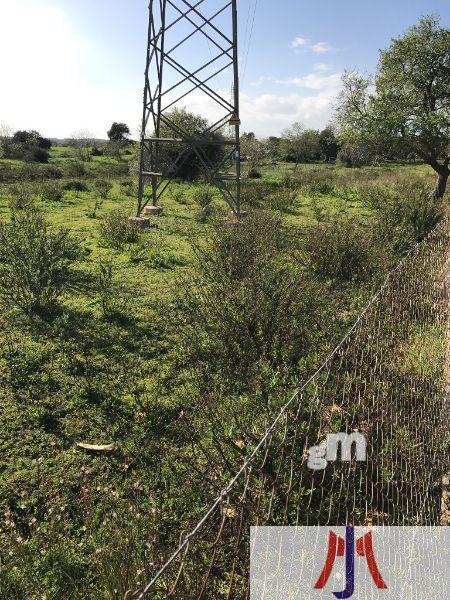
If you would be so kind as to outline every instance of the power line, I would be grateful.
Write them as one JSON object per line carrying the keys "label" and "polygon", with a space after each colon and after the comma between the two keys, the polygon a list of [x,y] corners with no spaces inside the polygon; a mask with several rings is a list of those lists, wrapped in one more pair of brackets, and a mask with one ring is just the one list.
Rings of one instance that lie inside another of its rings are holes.
{"label": "power line", "polygon": [[[248,39],[248,41],[244,60],[243,67],[242,79],[246,78],[245,77],[248,61],[249,52],[250,50],[253,33],[256,15],[256,13],[258,5],[258,0],[254,0],[253,16],[252,17],[250,32]],[[249,5],[249,9],[250,7],[252,5]]]}

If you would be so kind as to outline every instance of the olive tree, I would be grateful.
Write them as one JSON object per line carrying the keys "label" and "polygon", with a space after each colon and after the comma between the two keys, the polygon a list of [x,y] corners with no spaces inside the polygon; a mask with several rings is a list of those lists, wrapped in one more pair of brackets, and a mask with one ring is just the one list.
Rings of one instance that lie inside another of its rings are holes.
{"label": "olive tree", "polygon": [[343,77],[343,89],[338,102],[337,113],[343,140],[356,140],[376,149],[379,154],[384,156],[413,153],[418,156],[437,173],[437,182],[432,196],[439,201],[444,195],[449,175],[450,151],[450,30],[441,26],[438,16],[429,16],[423,18],[402,36],[393,40],[389,48],[381,51],[377,73],[374,80],[354,72],[346,72]]}

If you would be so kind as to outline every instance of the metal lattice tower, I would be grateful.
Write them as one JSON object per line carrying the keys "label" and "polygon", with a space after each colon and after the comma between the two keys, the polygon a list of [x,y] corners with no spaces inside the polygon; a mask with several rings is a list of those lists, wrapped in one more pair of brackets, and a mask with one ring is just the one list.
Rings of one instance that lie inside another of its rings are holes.
{"label": "metal lattice tower", "polygon": [[[202,167],[206,180],[219,188],[224,198],[237,216],[241,216],[240,195],[239,90],[237,28],[237,0],[150,0],[147,57],[146,63],[137,217],[149,203],[156,207],[164,191],[194,153]],[[171,117],[174,107],[191,109],[198,106],[203,117],[207,113],[210,125],[194,133],[188,131]],[[208,151],[213,146],[221,147],[220,160],[212,160]],[[168,162],[161,158],[168,147],[175,158]]]}

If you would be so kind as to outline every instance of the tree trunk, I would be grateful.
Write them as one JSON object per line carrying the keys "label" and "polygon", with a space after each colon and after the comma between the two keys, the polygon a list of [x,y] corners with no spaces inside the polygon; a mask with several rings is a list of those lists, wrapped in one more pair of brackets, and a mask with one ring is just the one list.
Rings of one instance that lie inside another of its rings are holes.
{"label": "tree trunk", "polygon": [[445,193],[447,184],[448,178],[450,174],[450,170],[447,168],[438,170],[438,176],[436,185],[435,189],[433,193],[433,197],[436,201],[440,201],[443,197]]}

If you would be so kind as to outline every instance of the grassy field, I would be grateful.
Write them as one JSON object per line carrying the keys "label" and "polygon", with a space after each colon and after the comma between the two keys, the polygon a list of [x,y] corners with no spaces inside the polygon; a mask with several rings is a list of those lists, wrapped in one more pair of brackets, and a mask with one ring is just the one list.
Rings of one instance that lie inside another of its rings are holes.
{"label": "grassy field", "polygon": [[[0,216],[8,223],[12,205],[19,214],[39,207],[51,228],[65,227],[81,244],[84,254],[75,264],[77,283],[61,297],[53,314],[26,315],[12,304],[2,300],[0,347],[0,500],[3,516],[1,527],[0,597],[10,599],[121,598],[148,577],[158,540],[171,528],[177,530],[186,515],[198,513],[205,500],[198,491],[201,479],[194,474],[185,479],[192,453],[191,444],[203,426],[201,441],[210,442],[207,414],[196,418],[196,430],[186,416],[201,411],[210,393],[251,416],[266,394],[272,399],[252,425],[256,435],[302,373],[304,377],[353,321],[398,254],[382,255],[380,221],[388,231],[390,221],[377,218],[376,199],[433,183],[433,173],[424,165],[392,165],[354,169],[323,165],[300,165],[296,171],[288,164],[264,165],[261,179],[245,182],[244,198],[249,213],[263,210],[268,222],[280,223],[282,235],[295,240],[286,247],[266,229],[267,243],[273,243],[272,263],[263,265],[268,278],[274,263],[281,277],[290,270],[289,286],[304,277],[302,292],[309,301],[296,307],[301,330],[305,353],[271,364],[271,349],[255,355],[258,368],[247,365],[248,381],[232,381],[226,366],[215,365],[228,350],[220,328],[227,313],[206,314],[201,340],[189,336],[189,327],[203,326],[197,311],[207,290],[222,290],[231,308],[251,312],[253,293],[235,298],[222,280],[212,289],[199,264],[199,249],[216,235],[217,221],[228,216],[228,207],[216,195],[211,216],[204,219],[195,197],[199,186],[177,183],[163,198],[164,215],[154,219],[154,226],[117,250],[108,246],[101,234],[102,224],[118,210],[134,213],[136,181],[128,174],[128,163],[100,156],[81,164],[70,148],[53,148],[49,165],[26,165],[17,161],[0,160]],[[411,243],[423,236],[430,222],[405,209],[410,218],[391,246],[401,254],[398,237],[412,231]],[[116,445],[113,454],[90,454],[77,448],[77,442]],[[244,225],[238,267],[251,257],[245,245],[247,232],[255,245],[258,240],[250,226]],[[347,275],[342,260],[342,243],[355,266],[354,274]],[[276,288],[276,279],[265,294],[266,325],[271,323],[270,295]],[[240,335],[233,334],[233,352],[249,353]],[[85,184],[87,191],[60,190],[73,180]],[[111,188],[102,200],[97,181],[110,182]],[[222,424],[228,437],[239,434],[231,422]],[[325,248],[337,267],[319,260]],[[188,282],[196,280],[203,284],[192,293]],[[231,243],[224,228],[218,243]],[[191,308],[174,318],[189,299]]]}

